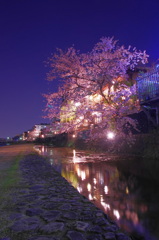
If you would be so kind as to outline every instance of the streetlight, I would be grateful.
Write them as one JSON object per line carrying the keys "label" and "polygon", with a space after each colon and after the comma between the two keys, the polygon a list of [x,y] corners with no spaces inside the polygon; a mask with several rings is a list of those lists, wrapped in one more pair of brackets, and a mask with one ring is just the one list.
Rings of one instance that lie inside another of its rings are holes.
{"label": "streetlight", "polygon": [[115,133],[111,131],[107,132],[107,138],[111,140],[113,140],[115,137]]}

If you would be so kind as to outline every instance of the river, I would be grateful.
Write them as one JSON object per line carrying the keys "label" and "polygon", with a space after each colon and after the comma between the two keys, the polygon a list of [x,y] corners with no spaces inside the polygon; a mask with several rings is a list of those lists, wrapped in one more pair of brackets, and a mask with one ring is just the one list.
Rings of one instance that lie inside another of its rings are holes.
{"label": "river", "polygon": [[146,177],[143,170],[139,164],[139,160],[135,161],[128,158],[122,159],[117,156],[112,156],[105,154],[100,154],[68,148],[53,148],[39,145],[34,148],[42,155],[47,157],[53,167],[75,187],[78,191],[106,213],[112,219],[117,222],[118,226],[125,232],[131,235],[134,239],[155,240],[159,239],[159,188],[157,184]]}

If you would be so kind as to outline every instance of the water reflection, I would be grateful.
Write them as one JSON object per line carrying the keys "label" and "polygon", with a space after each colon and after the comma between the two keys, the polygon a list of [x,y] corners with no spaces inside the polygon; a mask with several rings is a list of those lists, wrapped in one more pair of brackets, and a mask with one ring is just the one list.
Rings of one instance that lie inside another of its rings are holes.
{"label": "water reflection", "polygon": [[128,172],[123,171],[113,164],[109,164],[110,157],[103,154],[91,154],[87,152],[79,151],[63,148],[50,148],[42,146],[37,146],[36,149],[40,154],[47,156],[51,164],[58,171],[81,193],[109,215],[113,219],[114,219],[123,230],[129,233],[133,236],[139,236],[135,239],[155,240],[159,239],[159,211],[157,197],[156,195],[154,199],[154,194],[157,190],[155,186],[151,186],[143,180],[128,171]]}

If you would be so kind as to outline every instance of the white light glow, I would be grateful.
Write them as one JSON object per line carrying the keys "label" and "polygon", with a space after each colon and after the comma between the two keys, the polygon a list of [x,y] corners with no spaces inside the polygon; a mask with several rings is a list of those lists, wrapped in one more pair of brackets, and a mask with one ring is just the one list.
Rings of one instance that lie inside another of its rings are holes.
{"label": "white light glow", "polygon": [[73,153],[73,157],[77,156],[76,155],[76,150],[74,148]]}
{"label": "white light glow", "polygon": [[81,175],[81,172],[79,168],[77,170],[77,174],[80,178]]}
{"label": "white light glow", "polygon": [[87,188],[90,193],[91,189],[91,184],[89,183],[88,182],[87,187]]}
{"label": "white light glow", "polygon": [[122,96],[122,100],[125,100],[126,99],[125,96]]}
{"label": "white light glow", "polygon": [[120,215],[118,210],[113,210],[113,214],[115,215],[117,219],[120,219]]}
{"label": "white light glow", "polygon": [[93,178],[93,181],[95,185],[97,182],[96,178]]}
{"label": "white light glow", "polygon": [[41,151],[43,154],[45,151],[45,147],[43,145]]}
{"label": "white light glow", "polygon": [[89,194],[88,198],[90,199],[88,200],[93,200],[93,198],[91,194]]}
{"label": "white light glow", "polygon": [[101,112],[94,111],[93,113],[92,111],[92,117],[93,115],[100,116],[101,116]]}
{"label": "white light glow", "polygon": [[103,202],[104,201],[103,196],[104,195],[100,195],[100,201]]}
{"label": "white light glow", "polygon": [[79,192],[80,194],[82,191],[82,187],[78,186],[77,189]]}
{"label": "white light glow", "polygon": [[114,92],[114,86],[111,86],[110,91],[110,92]]}
{"label": "white light glow", "polygon": [[77,107],[81,105],[81,103],[80,102],[76,102],[75,105]]}
{"label": "white light glow", "polygon": [[81,179],[82,181],[86,179],[86,173],[83,171],[81,171]]}
{"label": "white light glow", "polygon": [[115,134],[112,132],[108,132],[107,134],[107,138],[110,139],[114,139],[115,138]]}
{"label": "white light glow", "polygon": [[108,209],[110,210],[110,205],[102,201],[101,202],[102,207],[103,206],[105,210],[109,210]]}
{"label": "white light glow", "polygon": [[105,194],[108,194],[108,186],[105,186],[104,189]]}

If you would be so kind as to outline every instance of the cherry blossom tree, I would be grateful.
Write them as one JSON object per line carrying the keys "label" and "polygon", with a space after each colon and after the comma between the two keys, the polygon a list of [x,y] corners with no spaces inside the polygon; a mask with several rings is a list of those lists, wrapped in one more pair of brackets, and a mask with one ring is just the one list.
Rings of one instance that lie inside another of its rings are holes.
{"label": "cherry blossom tree", "polygon": [[119,46],[117,41],[113,38],[105,37],[98,42],[90,52],[86,53],[81,53],[73,47],[71,47],[64,51],[58,48],[56,53],[48,60],[48,63],[50,70],[47,75],[48,81],[58,80],[60,84],[58,91],[43,95],[47,101],[46,112],[47,110],[47,117],[51,119],[54,118],[60,119],[61,123],[61,131],[69,132],[70,131],[78,131],[87,128],[91,128],[90,136],[94,138],[98,138],[103,136],[104,132],[113,131],[119,135],[126,136],[124,134],[131,135],[131,131],[127,131],[132,127],[136,128],[136,122],[127,116],[130,114],[139,111],[139,103],[137,98],[135,82],[132,81],[127,74],[128,70],[134,71],[135,67],[139,64],[144,64],[147,62],[148,56],[145,51],[139,51],[135,48],[130,47]]}

